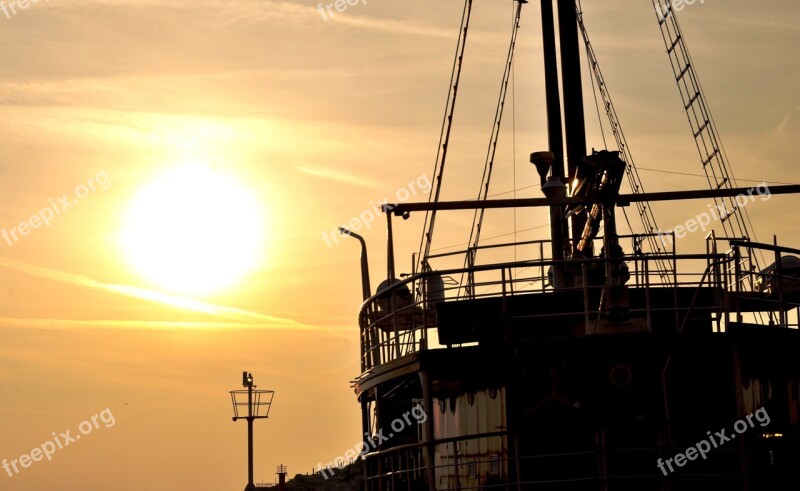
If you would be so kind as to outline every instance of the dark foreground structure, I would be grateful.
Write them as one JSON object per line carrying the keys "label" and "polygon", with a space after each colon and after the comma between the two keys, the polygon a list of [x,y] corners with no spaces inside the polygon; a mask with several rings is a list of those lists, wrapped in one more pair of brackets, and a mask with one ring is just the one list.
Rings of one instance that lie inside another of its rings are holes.
{"label": "dark foreground structure", "polygon": [[[717,489],[722,490],[800,490],[800,332],[798,326],[800,279],[796,249],[752,241],[746,236],[707,234],[705,253],[682,254],[675,250],[675,236],[654,231],[626,236],[617,234],[615,210],[640,198],[618,192],[630,165],[623,152],[597,152],[587,156],[583,125],[575,2],[558,0],[565,123],[561,121],[552,0],[542,0],[551,151],[531,156],[541,175],[546,199],[412,204],[387,207],[389,245],[387,278],[372,296],[364,255],[364,303],[360,311],[361,373],[354,383],[370,448],[364,456],[364,490],[369,491],[520,490],[621,491]],[[394,274],[392,217],[412,214],[546,205],[550,210],[551,239],[485,246],[471,245],[467,250],[439,255],[424,253],[416,271],[400,280]],[[649,199],[715,198],[731,216],[737,211],[723,204],[747,191],[720,185],[708,192],[663,194]],[[518,250],[518,261],[476,262],[478,251],[497,257]],[[437,269],[437,264],[458,255],[467,258],[464,268]],[[797,185],[772,191],[797,193]],[[408,418],[419,405],[424,417]],[[566,152],[561,148],[562,126],[566,134]]]}

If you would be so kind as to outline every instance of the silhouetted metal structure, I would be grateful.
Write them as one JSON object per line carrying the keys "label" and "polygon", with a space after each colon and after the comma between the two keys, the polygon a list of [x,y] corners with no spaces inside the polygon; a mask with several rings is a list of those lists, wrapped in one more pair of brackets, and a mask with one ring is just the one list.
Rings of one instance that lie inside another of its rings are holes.
{"label": "silhouetted metal structure", "polygon": [[[364,451],[365,491],[526,490],[658,491],[701,489],[748,490],[800,489],[800,330],[800,258],[800,250],[709,232],[704,253],[678,253],[673,232],[620,235],[616,226],[616,209],[640,201],[673,200],[757,198],[756,190],[722,186],[715,190],[619,195],[628,164],[616,150],[586,153],[574,0],[558,0],[564,107],[559,99],[553,0],[542,0],[550,149],[532,154],[546,197],[541,199],[414,203],[385,207],[388,222],[387,277],[359,311],[361,372],[353,384],[362,409],[362,430],[367,438]],[[535,206],[549,207],[551,239],[488,245],[468,245],[470,250],[430,254],[432,227],[426,228],[420,269],[398,280],[394,274],[392,216],[515,207],[523,210]],[[479,249],[501,257],[503,251],[524,250],[522,259],[447,266]],[[686,449],[727,430],[728,443],[718,442],[701,458]],[[774,265],[762,270],[751,267],[754,254],[765,254]],[[799,192],[800,185],[769,189],[772,194]],[[654,251],[641,248],[654,239],[665,246]],[[459,42],[459,70],[464,52]]]}
{"label": "silhouetted metal structure", "polygon": [[286,491],[286,477],[288,472],[286,465],[281,464],[277,468],[276,474],[278,475],[278,491]]}
{"label": "silhouetted metal structure", "polygon": [[269,413],[274,395],[274,391],[268,390],[255,390],[256,388],[252,374],[245,371],[242,374],[242,385],[247,389],[230,391],[234,414],[232,418],[234,422],[241,418],[246,419],[248,428],[248,483],[244,491],[254,491],[256,487],[253,476],[254,472],[253,433],[253,424],[256,419],[264,419],[268,418]]}

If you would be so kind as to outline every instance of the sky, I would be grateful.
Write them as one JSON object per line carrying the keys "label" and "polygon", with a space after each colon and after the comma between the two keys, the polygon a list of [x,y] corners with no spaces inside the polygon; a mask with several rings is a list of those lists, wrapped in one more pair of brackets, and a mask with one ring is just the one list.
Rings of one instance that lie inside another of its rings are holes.
{"label": "sky", "polygon": [[[359,1],[340,12],[313,1],[44,0],[0,11],[0,259],[0,459],[15,460],[37,448],[56,449],[16,472],[0,470],[0,490],[239,489],[246,481],[246,424],[233,421],[228,391],[239,388],[243,369],[253,373],[258,388],[277,391],[269,419],[256,422],[256,480],[273,481],[276,466],[286,464],[292,476],[334,459],[360,441],[359,407],[350,383],[359,372],[357,314],[361,299],[357,242],[332,233],[340,225],[356,226],[368,242],[373,286],[386,278],[385,227],[372,211],[380,201],[427,200],[463,1]],[[798,182],[794,145],[800,135],[800,56],[800,13],[794,0],[700,0],[678,14],[734,171],[742,186]],[[706,184],[671,73],[652,6],[647,0],[584,1],[585,20],[646,190],[704,189]],[[478,190],[512,25],[511,0],[477,0],[474,10],[442,199],[475,199]],[[527,156],[547,145],[538,1],[524,6],[514,70],[490,195],[538,197],[538,177]],[[795,196],[776,196],[747,205],[758,239],[800,248]],[[546,210],[487,213],[486,241],[545,239]],[[451,251],[468,240],[469,214],[441,214],[432,249]],[[419,243],[422,215],[395,224],[398,272],[408,272]],[[652,205],[661,229],[669,229],[706,210],[704,201]],[[605,148],[590,91],[585,98],[589,148]],[[678,241],[679,252],[702,251],[702,233]],[[82,438],[64,446],[66,430]]]}

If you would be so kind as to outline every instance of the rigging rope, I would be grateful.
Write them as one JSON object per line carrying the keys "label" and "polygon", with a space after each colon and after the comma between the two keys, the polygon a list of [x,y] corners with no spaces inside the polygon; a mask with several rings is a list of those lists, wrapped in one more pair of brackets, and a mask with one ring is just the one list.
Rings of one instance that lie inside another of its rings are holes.
{"label": "rigging rope", "polygon": [[[635,165],[633,158],[628,148],[627,141],[620,125],[618,117],[612,101],[584,22],[581,2],[579,0],[576,7],[578,23],[585,45],[587,57],[592,73],[593,78],[601,95],[610,127],[615,139],[621,157],[626,164],[626,172],[632,192],[636,194],[645,194],[644,188]],[[652,252],[657,254],[666,253],[659,239],[656,235],[659,230],[649,202],[637,202],[636,207],[644,228],[644,232],[648,235],[647,240]],[[670,281],[670,273],[674,267],[670,261],[656,257],[656,264],[661,280],[666,283]]]}
{"label": "rigging rope", "polygon": [[[509,83],[511,77],[517,37],[519,30],[519,24],[523,2],[517,2],[517,7],[512,29],[512,33],[495,114],[480,187],[478,195],[478,201],[484,201],[488,198],[491,179],[494,164]],[[467,251],[464,264],[465,269],[475,264],[475,260],[485,213],[485,209],[475,209],[469,240],[471,246]],[[467,297],[473,293],[473,273],[470,269],[468,276],[468,283],[466,287]]]}
{"label": "rigging rope", "polygon": [[[448,94],[437,151],[436,161],[433,172],[435,179],[435,185],[429,196],[428,202],[438,202],[440,196],[443,176],[450,139],[458,91],[472,10],[472,0],[465,0],[456,52],[449,85]],[[419,266],[416,271],[428,270],[427,259],[430,253],[436,216],[436,209],[426,213],[423,227],[424,233],[421,239],[418,254]]]}
{"label": "rigging rope", "polygon": [[[517,183],[516,176],[517,165],[516,160],[516,94],[515,90],[516,86],[515,81],[515,66],[512,60],[511,75],[511,95],[512,117],[512,159],[513,179],[512,188],[516,190]],[[517,208],[512,208],[513,218],[514,242],[516,245],[517,239]],[[512,25],[518,22],[513,7],[516,0],[512,0]],[[514,250],[514,262],[517,263],[517,248],[515,245]],[[516,191],[514,191],[513,198],[516,199]],[[514,274],[513,272],[512,272],[512,279]]]}

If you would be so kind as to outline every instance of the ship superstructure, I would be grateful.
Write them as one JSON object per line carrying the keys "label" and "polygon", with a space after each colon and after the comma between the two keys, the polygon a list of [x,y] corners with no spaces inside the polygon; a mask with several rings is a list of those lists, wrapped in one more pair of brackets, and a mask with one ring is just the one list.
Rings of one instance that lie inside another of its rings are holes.
{"label": "ship superstructure", "polygon": [[[691,122],[704,167],[715,182],[706,190],[643,194],[622,138],[615,132],[618,148],[586,154],[579,64],[579,35],[587,35],[574,1],[556,0],[562,73],[558,84],[554,0],[541,0],[547,85],[549,149],[530,156],[541,177],[543,198],[527,199],[441,202],[435,190],[429,202],[385,207],[388,230],[387,279],[371,294],[365,249],[362,263],[364,302],[359,314],[361,371],[354,385],[362,410],[362,429],[370,443],[364,458],[365,491],[501,489],[516,490],[800,490],[800,332],[797,327],[800,300],[800,250],[751,240],[747,233],[748,221],[735,200],[755,198],[760,190],[737,188],[728,172],[710,114]],[[413,272],[401,279],[395,275],[392,219],[427,212],[424,242],[431,237],[436,214],[472,209],[482,219],[483,209],[548,207],[550,239],[487,245],[471,240],[466,250],[436,254],[424,246]],[[705,252],[687,253],[677,250],[674,232],[664,233],[655,228],[648,201],[715,199],[720,222],[737,228],[707,233]],[[669,5],[658,4],[662,29],[679,85],[694,76],[682,35]],[[650,226],[643,234],[619,234],[615,215],[620,206],[633,206]],[[687,115],[705,104],[699,84],[686,93]],[[493,257],[517,250],[517,261],[478,262],[489,249]],[[799,185],[770,188],[772,194],[799,192]],[[619,194],[627,178],[634,193]],[[466,259],[462,267],[451,267],[453,257]]]}

